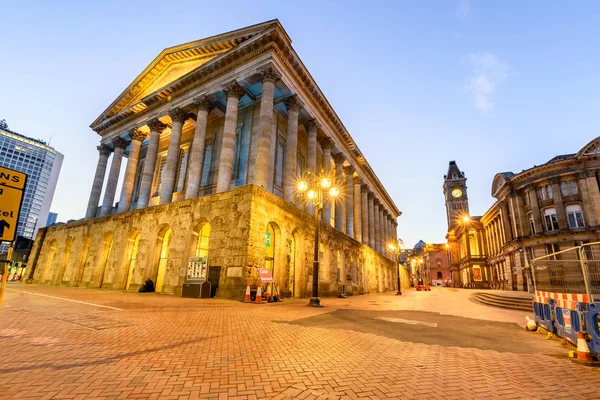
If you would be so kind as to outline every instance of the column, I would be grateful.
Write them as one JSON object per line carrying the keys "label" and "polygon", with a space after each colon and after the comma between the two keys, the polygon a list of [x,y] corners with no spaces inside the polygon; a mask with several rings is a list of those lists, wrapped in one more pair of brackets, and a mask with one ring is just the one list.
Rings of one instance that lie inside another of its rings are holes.
{"label": "column", "polygon": [[111,214],[113,206],[116,189],[118,181],[123,154],[125,149],[130,142],[120,137],[116,137],[112,142],[114,146],[114,151],[105,192],[101,210],[101,216],[106,216]]}
{"label": "column", "polygon": [[366,184],[362,184],[361,187],[361,232],[361,238],[363,244],[368,245],[369,243],[369,222],[368,199],[368,187]]}
{"label": "column", "polygon": [[273,104],[275,83],[279,80],[280,76],[278,72],[270,65],[261,72],[262,78],[262,92],[260,106],[260,114],[258,124],[259,126],[255,174],[255,184],[267,190],[269,186],[269,175],[274,171],[270,171],[269,164],[272,145],[271,141],[273,126]]}
{"label": "column", "polygon": [[534,185],[528,185],[527,189],[529,193],[529,197],[531,204],[532,213],[534,221],[535,230],[538,234],[543,232],[542,223],[536,191]]}
{"label": "column", "polygon": [[335,183],[340,189],[340,196],[336,199],[335,216],[335,227],[337,231],[343,232],[343,227],[344,223],[343,218],[343,198],[347,195],[343,188],[344,184],[343,173],[343,162],[346,160],[341,152],[333,155],[333,159],[335,164]]}
{"label": "column", "polygon": [[[332,178],[331,173],[331,164],[332,158],[331,151],[333,143],[330,138],[326,137],[320,141],[321,147],[323,151],[323,168],[324,172],[327,177]],[[328,199],[323,206],[323,210],[322,219],[326,224],[330,224],[331,212],[331,204]]]}
{"label": "column", "polygon": [[132,196],[139,158],[142,141],[147,137],[147,133],[135,129],[130,133],[131,141],[127,165],[126,168],[119,203],[118,212],[122,212],[129,211]]}
{"label": "column", "polygon": [[215,104],[206,96],[202,96],[195,99],[193,104],[197,107],[197,116],[194,136],[191,148],[186,180],[185,197],[186,199],[198,197],[203,164],[206,138],[206,133],[208,117]]}
{"label": "column", "polygon": [[361,185],[362,181],[360,177],[357,176],[353,178],[354,188],[354,237],[358,242],[362,241],[362,228],[361,205]]}
{"label": "column", "polygon": [[245,94],[245,90],[235,81],[227,87],[223,89],[227,97],[227,101],[223,132],[221,139],[221,147],[219,161],[219,165],[216,189],[216,193],[220,193],[229,190],[231,185],[233,162],[236,130],[238,115],[238,104],[241,97]]}
{"label": "column", "polygon": [[384,253],[385,248],[384,247],[385,233],[385,229],[383,221],[384,219],[384,206],[381,202],[380,204],[379,211],[379,224],[380,232],[379,247],[379,251],[380,253]]}
{"label": "column", "polygon": [[298,154],[297,150],[298,136],[298,120],[299,112],[302,107],[302,104],[296,95],[294,95],[286,100],[286,104],[288,112],[288,121],[286,137],[286,142],[284,163],[283,192],[284,200],[288,202],[292,202],[294,198],[297,171],[297,166]]}
{"label": "column", "polygon": [[[318,125],[315,119],[311,119],[304,124],[307,131],[308,140],[307,138],[308,145],[307,146],[307,172],[309,172],[313,180],[317,175],[318,171],[316,171],[316,158],[317,150],[316,146],[317,142],[317,133]],[[314,212],[314,208],[312,204],[309,204],[308,209],[308,213],[312,215]]]}
{"label": "column", "polygon": [[167,204],[171,203],[172,199],[177,171],[180,149],[180,141],[183,125],[187,116],[180,108],[174,108],[168,113],[172,120],[171,132],[167,154],[167,155],[161,178],[160,199],[159,204]]}
{"label": "column", "polygon": [[87,219],[96,217],[97,210],[103,185],[109,156],[112,151],[110,147],[102,144],[96,148],[99,153],[99,157],[97,167],[94,178],[85,218]]}
{"label": "column", "polygon": [[160,133],[167,127],[159,119],[155,118],[150,120],[148,124],[150,131],[149,141],[142,173],[142,176],[140,184],[140,192],[137,203],[137,210],[148,206],[151,193],[160,139]]}
{"label": "column", "polygon": [[563,202],[562,196],[562,192],[560,186],[560,181],[558,177],[550,178],[550,180],[552,187],[553,200],[557,214],[559,229],[568,229],[568,225],[566,215],[566,211]]}
{"label": "column", "polygon": [[[585,171],[577,173],[578,186],[578,190],[581,194],[583,214],[586,227],[593,227],[597,225],[596,212],[595,204],[600,201],[600,197],[594,198],[590,189],[590,184],[588,180],[588,177]],[[592,185],[597,187],[597,183],[592,181]],[[600,193],[597,194],[600,196]]]}
{"label": "column", "polygon": [[508,208],[506,202],[507,201],[502,201],[499,206],[501,212],[502,224],[504,232],[504,236],[505,242],[509,242],[513,240],[511,225],[509,219]]}
{"label": "column", "polygon": [[379,253],[380,249],[380,242],[381,238],[380,234],[379,215],[379,202],[375,197],[374,199],[374,225],[373,223],[374,229],[374,250],[378,251]]}
{"label": "column", "polygon": [[375,213],[374,204],[374,197],[373,193],[369,191],[367,196],[368,200],[368,216],[369,246],[373,249],[375,249],[375,221],[374,217]]}
{"label": "column", "polygon": [[346,183],[345,187],[346,195],[346,235],[354,238],[354,183],[353,179],[354,167],[352,166],[348,166],[343,168],[346,175]]}

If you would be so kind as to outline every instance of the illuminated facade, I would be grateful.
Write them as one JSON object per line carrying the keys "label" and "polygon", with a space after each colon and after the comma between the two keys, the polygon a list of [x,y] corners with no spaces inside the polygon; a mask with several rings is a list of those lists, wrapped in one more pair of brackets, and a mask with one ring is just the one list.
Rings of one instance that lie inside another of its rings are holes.
{"label": "illuminated facade", "polygon": [[[7,129],[0,128],[0,166],[16,170],[27,174],[28,178],[24,194],[22,207],[18,223],[16,235],[30,239],[34,238],[39,228],[45,226],[54,194],[63,159],[63,155],[41,140],[30,138]],[[0,249],[0,253],[7,252],[7,245],[3,245]]]}
{"label": "illuminated facade", "polygon": [[[180,294],[188,260],[201,247],[208,257],[209,277],[221,297],[242,297],[248,281],[256,282],[256,267],[269,267],[284,292],[295,297],[306,296],[312,277],[313,208],[305,203],[296,189],[299,178],[322,173],[329,175],[343,195],[324,204],[321,235],[323,268],[320,287],[324,294],[337,294],[342,283],[351,294],[394,289],[393,256],[386,253],[385,243],[396,239],[396,220],[400,212],[292,47],[290,39],[277,19],[209,38],[165,49],[90,126],[100,135],[98,162],[84,221],[48,229],[41,250],[34,280],[48,283],[135,290],[148,277],[156,281],[158,292]],[[118,197],[119,172],[125,157],[127,165]],[[202,236],[205,244],[197,244]]]}
{"label": "illuminated facade", "polygon": [[[472,259],[474,255],[481,258],[482,274],[481,285],[499,289],[531,291],[531,279],[528,260],[586,243],[600,241],[600,137],[590,142],[576,153],[556,156],[544,164],[533,167],[516,174],[511,172],[497,173],[493,180],[491,194],[497,200],[482,217],[471,217],[467,224],[458,219],[449,227],[448,242],[452,248],[453,267],[462,271],[466,267],[462,262],[466,251],[471,251],[467,255]],[[463,285],[472,283],[468,274],[462,273]]]}

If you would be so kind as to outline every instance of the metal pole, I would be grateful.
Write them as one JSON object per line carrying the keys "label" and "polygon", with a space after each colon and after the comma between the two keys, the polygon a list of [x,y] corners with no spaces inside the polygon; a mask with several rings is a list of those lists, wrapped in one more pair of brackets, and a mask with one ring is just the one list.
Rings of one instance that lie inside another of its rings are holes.
{"label": "metal pole", "polygon": [[585,251],[583,251],[583,246],[581,246],[578,251],[580,252],[580,260],[585,286],[586,291],[590,301],[590,303],[594,303],[594,296],[592,291],[591,290],[588,266],[587,259],[586,254],[585,256]]}
{"label": "metal pole", "polygon": [[396,295],[402,295],[401,289],[400,270],[399,255],[401,254],[398,252],[396,253],[396,257],[397,275],[397,281],[398,289]]}
{"label": "metal pole", "polygon": [[312,297],[311,297],[308,305],[315,307],[323,307],[318,296],[319,272],[319,214],[320,208],[318,204],[315,204],[315,226],[314,255],[313,274]]}

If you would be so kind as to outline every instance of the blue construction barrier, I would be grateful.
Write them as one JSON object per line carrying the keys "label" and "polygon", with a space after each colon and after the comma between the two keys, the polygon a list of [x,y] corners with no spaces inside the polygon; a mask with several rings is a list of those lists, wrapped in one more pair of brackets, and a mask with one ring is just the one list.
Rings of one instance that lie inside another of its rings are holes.
{"label": "blue construction barrier", "polygon": [[600,355],[600,302],[590,303],[587,309],[588,310],[584,312],[586,325],[585,333],[588,338],[591,336],[591,340],[588,341],[588,345],[591,353],[597,356]]}
{"label": "blue construction barrier", "polygon": [[545,329],[550,332],[555,332],[553,313],[554,302],[552,299],[548,299],[548,304],[545,303],[535,302],[533,304],[535,319],[537,324]]}

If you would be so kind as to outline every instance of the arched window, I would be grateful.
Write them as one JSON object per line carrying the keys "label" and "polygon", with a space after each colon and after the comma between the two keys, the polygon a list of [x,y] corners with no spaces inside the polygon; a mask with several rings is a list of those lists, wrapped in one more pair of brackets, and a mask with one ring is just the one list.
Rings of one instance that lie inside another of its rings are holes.
{"label": "arched window", "polygon": [[209,245],[210,233],[210,224],[204,223],[201,229],[197,233],[197,237],[195,251],[195,257],[203,257],[208,256]]}
{"label": "arched window", "polygon": [[131,248],[131,252],[128,269],[128,274],[126,282],[125,289],[127,290],[132,282],[133,277],[134,275],[137,257],[140,237],[138,232],[134,237],[129,239],[131,242],[130,244]]}
{"label": "arched window", "polygon": [[567,217],[569,223],[569,227],[573,229],[579,228],[583,228],[585,226],[584,223],[583,215],[581,207],[579,204],[574,204],[570,205],[567,205],[566,209]]}
{"label": "arched window", "polygon": [[548,208],[544,210],[544,217],[546,228],[547,231],[551,231],[558,230],[559,228],[557,216],[556,211],[554,208]]}

